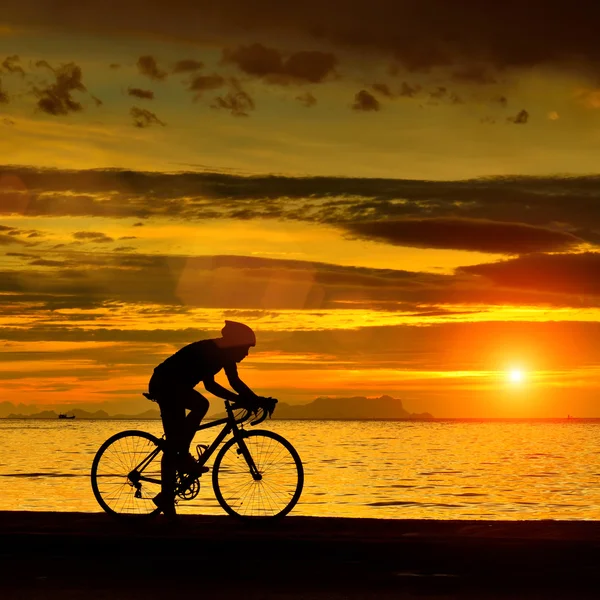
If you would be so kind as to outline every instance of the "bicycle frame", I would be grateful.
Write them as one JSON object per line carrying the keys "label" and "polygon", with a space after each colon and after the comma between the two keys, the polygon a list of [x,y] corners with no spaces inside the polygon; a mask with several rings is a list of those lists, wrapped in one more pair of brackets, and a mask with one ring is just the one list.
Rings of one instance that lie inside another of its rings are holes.
{"label": "bicycle frame", "polygon": [[[197,428],[196,432],[222,425],[225,425],[213,441],[203,453],[199,460],[199,465],[204,465],[214,453],[227,436],[231,433],[237,440],[241,451],[250,469],[253,479],[258,480],[262,478],[243,440],[245,432],[239,425],[249,420],[252,413],[246,408],[244,414],[236,418],[233,413],[234,409],[229,401],[225,400],[225,406],[227,413],[227,417],[203,424]],[[166,440],[164,434],[157,448],[146,457],[128,474],[128,478],[138,490],[142,481],[160,484],[158,480],[142,475],[144,470],[157,456],[161,451],[167,452]],[[263,414],[249,424],[255,425],[263,421],[267,415],[263,408]],[[184,489],[191,484],[195,477],[189,477],[182,483]]]}

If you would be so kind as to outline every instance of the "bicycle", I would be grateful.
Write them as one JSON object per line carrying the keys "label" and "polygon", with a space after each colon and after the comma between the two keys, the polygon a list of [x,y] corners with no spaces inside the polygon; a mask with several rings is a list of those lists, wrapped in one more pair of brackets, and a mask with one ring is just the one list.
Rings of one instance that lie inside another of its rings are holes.
{"label": "bicycle", "polygon": [[[232,437],[224,443],[216,456],[212,469],[212,485],[218,503],[229,515],[242,518],[274,518],[286,516],[299,500],[304,482],[304,470],[299,455],[290,442],[278,434],[267,430],[245,431],[243,424],[254,415],[255,419],[249,423],[252,427],[264,421],[274,408],[274,400],[271,411],[263,406],[250,408],[238,406],[225,399],[226,417],[200,425],[196,432],[224,425],[210,445],[200,444],[196,447],[199,465],[204,465],[231,432]],[[161,454],[168,451],[164,434],[161,438],[140,430],[126,430],[113,435],[102,444],[94,458],[91,470],[91,482],[94,495],[102,508],[111,515],[126,516],[152,516],[161,511],[152,501],[161,490]],[[200,475],[190,475],[176,471],[176,502],[195,499],[200,491]],[[149,394],[142,394],[152,400]]]}

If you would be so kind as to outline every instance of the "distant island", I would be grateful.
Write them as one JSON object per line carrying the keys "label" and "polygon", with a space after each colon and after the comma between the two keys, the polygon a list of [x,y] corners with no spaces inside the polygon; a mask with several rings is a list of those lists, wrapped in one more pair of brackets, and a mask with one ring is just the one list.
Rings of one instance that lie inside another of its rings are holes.
{"label": "distant island", "polygon": [[[78,419],[104,420],[129,419],[137,420],[152,419],[160,419],[160,411],[151,409],[142,413],[132,415],[128,414],[121,414],[111,415],[103,410],[92,412],[81,409],[73,409],[69,411],[70,419],[74,417]],[[58,419],[60,414],[52,410],[48,410],[29,414],[20,414],[10,413],[4,418],[9,419]]]}
{"label": "distant island", "polygon": [[[347,397],[320,397],[307,404],[295,405],[279,402],[272,419],[285,420],[291,419],[298,420],[365,420],[369,419],[390,420],[410,419],[415,420],[427,420],[435,418],[429,413],[410,413],[403,408],[402,400],[386,395],[375,398],[368,398],[363,396]],[[159,419],[161,414],[158,409],[152,409],[136,414],[121,414],[111,415],[104,410],[100,410],[92,412],[81,409],[70,409],[69,414],[81,419],[103,420],[108,419],[136,420]],[[4,418],[11,419],[58,419],[59,413],[52,410],[47,410],[28,414],[10,413]],[[224,417],[224,412],[208,416],[209,420]]]}
{"label": "distant island", "polygon": [[[320,397],[310,403],[301,405],[295,405],[279,402],[272,418],[280,420],[363,420],[373,419],[384,420],[398,420],[402,419],[427,420],[435,418],[429,413],[410,413],[403,408],[402,400],[386,395],[375,398],[368,398],[363,396],[347,397]],[[225,416],[222,412],[218,417]]]}

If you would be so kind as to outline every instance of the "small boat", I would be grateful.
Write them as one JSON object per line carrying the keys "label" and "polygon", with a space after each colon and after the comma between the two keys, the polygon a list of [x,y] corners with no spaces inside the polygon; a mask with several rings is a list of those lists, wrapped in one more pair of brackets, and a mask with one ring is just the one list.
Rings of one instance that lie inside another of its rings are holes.
{"label": "small boat", "polygon": [[75,419],[75,415],[69,416],[65,413],[60,413],[58,416],[59,419]]}

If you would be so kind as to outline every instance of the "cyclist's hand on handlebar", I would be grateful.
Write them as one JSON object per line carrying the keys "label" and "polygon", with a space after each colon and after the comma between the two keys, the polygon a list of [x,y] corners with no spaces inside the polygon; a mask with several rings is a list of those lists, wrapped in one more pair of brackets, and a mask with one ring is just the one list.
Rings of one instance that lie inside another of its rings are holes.
{"label": "cyclist's hand on handlebar", "polygon": [[270,417],[274,411],[278,401],[275,398],[255,396],[251,397],[244,397],[240,396],[235,405],[240,408],[244,408],[252,413],[257,414],[259,409],[263,409],[268,415]]}
{"label": "cyclist's hand on handlebar", "polygon": [[273,413],[278,400],[274,398],[270,397],[260,397],[260,404],[262,409],[267,413],[270,418]]}

